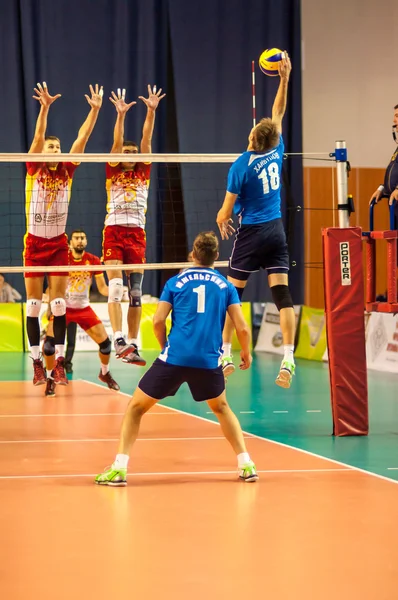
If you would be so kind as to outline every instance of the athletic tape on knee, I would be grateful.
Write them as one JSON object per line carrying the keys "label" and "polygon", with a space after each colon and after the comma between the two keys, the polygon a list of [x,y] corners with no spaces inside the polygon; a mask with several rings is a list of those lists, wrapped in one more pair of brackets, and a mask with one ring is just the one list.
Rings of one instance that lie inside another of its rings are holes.
{"label": "athletic tape on knee", "polygon": [[271,289],[272,296],[274,303],[279,311],[284,308],[293,308],[293,303],[288,285],[277,285],[270,288]]}
{"label": "athletic tape on knee", "polygon": [[141,305],[142,288],[143,274],[141,273],[131,273],[128,277],[129,304],[130,307],[140,307]]}
{"label": "athletic tape on knee", "polygon": [[26,305],[26,316],[29,317],[39,317],[42,302],[41,300],[33,299],[28,299]]}
{"label": "athletic tape on knee", "polygon": [[108,298],[108,303],[120,303],[122,299],[123,295],[123,278],[114,278],[109,281],[108,289],[109,287]]}
{"label": "athletic tape on knee", "polygon": [[51,310],[54,317],[64,316],[66,313],[66,303],[65,299],[61,298],[56,298],[50,302]]}
{"label": "athletic tape on knee", "polygon": [[242,300],[243,292],[244,292],[244,288],[242,287],[238,287],[234,286],[238,294],[240,300]]}
{"label": "athletic tape on knee", "polygon": [[43,347],[43,352],[45,356],[53,356],[55,353],[55,338],[52,336],[46,336]]}
{"label": "athletic tape on knee", "polygon": [[99,345],[99,349],[100,353],[104,355],[108,355],[112,353],[111,352],[112,347],[111,342],[109,338],[107,338],[107,339],[100,343]]}

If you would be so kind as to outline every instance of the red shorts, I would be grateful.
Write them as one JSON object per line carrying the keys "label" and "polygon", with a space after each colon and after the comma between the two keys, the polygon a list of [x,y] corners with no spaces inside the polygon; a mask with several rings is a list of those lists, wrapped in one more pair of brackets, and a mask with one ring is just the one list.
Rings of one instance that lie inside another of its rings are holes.
{"label": "red shorts", "polygon": [[77,309],[67,308],[66,311],[66,324],[69,325],[69,323],[76,323],[85,331],[86,331],[97,325],[102,323],[92,308],[89,306],[81,309],[75,308]]}
{"label": "red shorts", "polygon": [[146,246],[146,235],[144,230],[139,227],[130,227],[124,226],[112,225],[105,227],[103,234],[103,253],[102,260],[105,262],[109,260],[120,260],[125,264],[142,264],[146,262],[145,256]]}
{"label": "red shorts", "polygon": [[[24,243],[24,252],[23,254],[25,266],[59,266],[68,265],[68,240],[65,233],[50,239],[35,236],[29,233],[25,236]],[[45,273],[37,272],[27,272],[23,275],[27,278],[32,277],[40,277],[45,275]],[[64,276],[68,277],[69,272],[55,272],[46,273],[53,276]]]}

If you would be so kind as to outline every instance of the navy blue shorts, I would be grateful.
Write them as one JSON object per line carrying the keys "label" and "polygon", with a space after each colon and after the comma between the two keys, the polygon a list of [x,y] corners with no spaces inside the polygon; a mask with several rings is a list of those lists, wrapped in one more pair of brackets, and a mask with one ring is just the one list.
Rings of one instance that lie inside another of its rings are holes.
{"label": "navy blue shorts", "polygon": [[225,389],[225,381],[221,366],[214,369],[209,369],[179,366],[164,362],[157,358],[149,369],[143,376],[137,385],[144,393],[153,398],[160,400],[170,396],[174,396],[183,383],[187,383],[195,401],[199,402],[216,398],[222,394]]}
{"label": "navy blue shorts", "polygon": [[241,281],[245,281],[249,278],[250,274],[258,271],[262,268],[267,270],[268,275],[274,273],[288,273],[289,269],[289,258],[285,232],[283,226],[282,219],[279,218],[268,222],[257,225],[242,225],[238,228],[229,264],[228,276],[232,277]]}

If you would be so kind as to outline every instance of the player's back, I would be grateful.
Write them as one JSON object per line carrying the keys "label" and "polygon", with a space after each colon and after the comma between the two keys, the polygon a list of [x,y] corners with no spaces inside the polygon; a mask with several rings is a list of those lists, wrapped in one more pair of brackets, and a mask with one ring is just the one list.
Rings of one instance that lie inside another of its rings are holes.
{"label": "player's back", "polygon": [[220,273],[210,268],[193,267],[170,279],[166,284],[160,299],[172,305],[172,325],[167,344],[160,357],[165,362],[177,365],[211,369],[217,367],[220,363],[222,340],[222,334],[228,305],[240,303],[234,286],[225,279]]}
{"label": "player's back", "polygon": [[227,191],[238,195],[234,208],[234,212],[241,217],[242,224],[259,224],[281,217],[281,176],[284,148],[283,140],[281,135],[278,146],[264,153],[249,151],[244,152],[231,167],[228,177]]}

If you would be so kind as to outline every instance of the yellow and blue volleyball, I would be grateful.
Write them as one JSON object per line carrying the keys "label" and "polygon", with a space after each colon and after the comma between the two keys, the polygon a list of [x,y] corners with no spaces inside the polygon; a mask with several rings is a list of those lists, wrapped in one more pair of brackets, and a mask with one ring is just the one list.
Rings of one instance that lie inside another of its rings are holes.
{"label": "yellow and blue volleyball", "polygon": [[285,57],[285,53],[281,50],[277,48],[273,48],[271,49],[267,49],[263,51],[259,59],[259,64],[261,71],[265,74],[269,76],[278,76],[278,66],[281,60]]}

